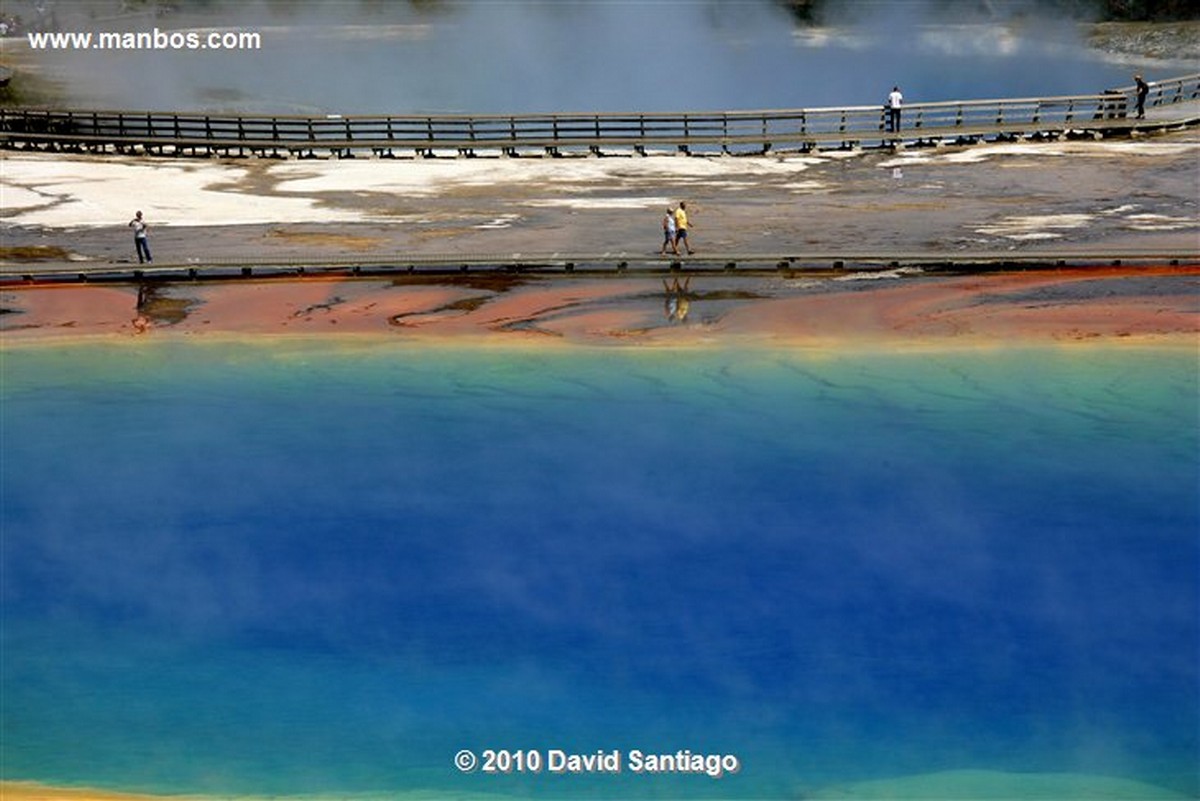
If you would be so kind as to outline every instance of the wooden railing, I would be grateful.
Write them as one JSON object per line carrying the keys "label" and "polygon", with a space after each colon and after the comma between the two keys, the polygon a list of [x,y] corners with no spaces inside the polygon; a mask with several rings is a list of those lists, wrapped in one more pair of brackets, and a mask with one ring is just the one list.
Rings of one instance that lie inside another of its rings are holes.
{"label": "wooden railing", "polygon": [[[904,107],[899,134],[886,131],[886,114],[881,106],[721,112],[485,115],[388,115],[270,116],[138,111],[60,110],[24,108],[0,108],[0,146],[214,154],[306,155],[322,150],[345,156],[358,149],[387,154],[408,149],[424,155],[443,150],[471,153],[482,149],[516,153],[529,148],[549,151],[611,148],[700,150],[767,149],[784,146],[801,148],[880,141],[996,136],[1129,127],[1133,101],[1133,86],[1101,94],[1040,98],[913,103]],[[1151,109],[1200,100],[1200,73],[1153,83],[1146,105]]]}

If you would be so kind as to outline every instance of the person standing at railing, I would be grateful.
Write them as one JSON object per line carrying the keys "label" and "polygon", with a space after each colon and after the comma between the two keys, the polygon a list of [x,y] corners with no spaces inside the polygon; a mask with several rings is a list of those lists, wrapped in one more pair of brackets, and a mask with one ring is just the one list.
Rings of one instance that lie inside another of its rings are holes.
{"label": "person standing at railing", "polygon": [[128,225],[134,230],[134,234],[135,248],[137,252],[139,263],[152,262],[152,260],[147,237],[148,227],[143,218],[143,212],[139,209],[135,215],[134,219],[130,221]]}
{"label": "person standing at railing", "polygon": [[1149,86],[1144,80],[1142,74],[1134,74],[1134,79],[1136,86],[1135,92],[1136,102],[1135,110],[1137,119],[1144,119],[1144,107],[1149,91]]}
{"label": "person standing at railing", "polygon": [[888,97],[886,108],[887,110],[887,130],[890,132],[899,132],[901,116],[901,110],[903,98],[898,86],[894,86]]}

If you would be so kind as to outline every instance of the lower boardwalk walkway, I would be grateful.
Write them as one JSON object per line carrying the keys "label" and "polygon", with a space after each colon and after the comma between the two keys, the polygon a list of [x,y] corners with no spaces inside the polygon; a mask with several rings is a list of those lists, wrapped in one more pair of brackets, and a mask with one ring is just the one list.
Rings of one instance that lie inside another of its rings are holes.
{"label": "lower boardwalk walkway", "polygon": [[747,275],[840,275],[908,269],[915,273],[962,273],[1070,267],[1200,266],[1200,243],[1196,248],[1173,251],[1102,248],[1076,251],[1048,250],[945,252],[940,251],[811,253],[707,253],[684,257],[663,257],[629,253],[459,254],[332,259],[309,262],[291,259],[245,259],[203,262],[139,264],[124,263],[0,264],[0,287],[47,283],[219,281],[313,277],[387,277],[411,274],[452,275],[467,273],[500,273],[545,276],[609,276],[732,273]]}

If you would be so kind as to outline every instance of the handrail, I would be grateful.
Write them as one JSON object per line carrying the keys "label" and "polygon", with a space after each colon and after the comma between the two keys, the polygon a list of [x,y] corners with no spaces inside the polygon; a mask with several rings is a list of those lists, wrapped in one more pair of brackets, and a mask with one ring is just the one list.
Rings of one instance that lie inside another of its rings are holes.
{"label": "handrail", "polygon": [[[883,105],[730,111],[495,114],[310,115],[276,114],[249,115],[119,110],[64,110],[26,107],[0,108],[0,146],[41,145],[190,150],[304,153],[321,147],[335,150],[411,148],[430,152],[439,148],[515,150],[524,147],[564,148],[611,146],[675,146],[687,152],[688,147],[793,144],[858,143],[865,139],[892,140],[947,136],[1007,135],[1127,126],[1135,88],[1125,87],[1098,94],[913,103],[903,107],[901,132],[888,132]],[[1151,108],[1200,99],[1200,73],[1151,83],[1146,105]]]}
{"label": "handrail", "polygon": [[[735,115],[754,116],[799,113],[832,112],[846,110],[876,110],[880,105],[858,105],[856,106],[780,108],[731,110],[703,110],[692,112],[534,112],[516,115],[509,113],[489,113],[475,114],[451,112],[426,114],[416,113],[387,115],[373,114],[334,114],[316,115],[276,113],[258,115],[214,114],[204,111],[184,111],[157,109],[128,109],[104,108],[81,110],[59,109],[47,107],[12,107],[1,111],[31,111],[86,114],[109,114],[169,116],[179,114],[230,118],[244,116],[290,120],[331,119],[344,120],[386,118],[403,119],[488,120],[507,121],[514,118],[533,119],[546,119],[568,117],[649,117],[676,118],[687,115],[696,116]],[[1076,99],[1111,99],[1117,93],[1132,95],[1137,87],[1132,85],[1092,94],[1034,97],[1002,98],[921,102],[920,106],[953,105],[994,105],[998,103],[1029,103]],[[1195,91],[1200,92],[1200,72],[1148,83],[1152,90],[1169,85],[1194,84]],[[917,104],[909,104],[905,108],[914,108]]]}

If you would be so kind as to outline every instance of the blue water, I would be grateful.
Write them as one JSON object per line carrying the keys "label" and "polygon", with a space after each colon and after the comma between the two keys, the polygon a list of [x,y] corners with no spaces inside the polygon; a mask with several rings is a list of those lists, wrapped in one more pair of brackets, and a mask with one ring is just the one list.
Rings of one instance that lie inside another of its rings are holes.
{"label": "blue water", "polygon": [[[539,797],[793,797],[839,783],[956,769],[1110,775],[1198,794],[1200,525],[1196,354],[1190,351],[1100,347],[887,354],[765,351],[433,349],[331,342],[266,345],[161,343],[6,349],[0,362],[2,589],[0,751],[5,777],[167,792],[236,793],[484,792]],[[489,748],[735,753],[742,770],[726,777],[459,773],[454,753]]]}

